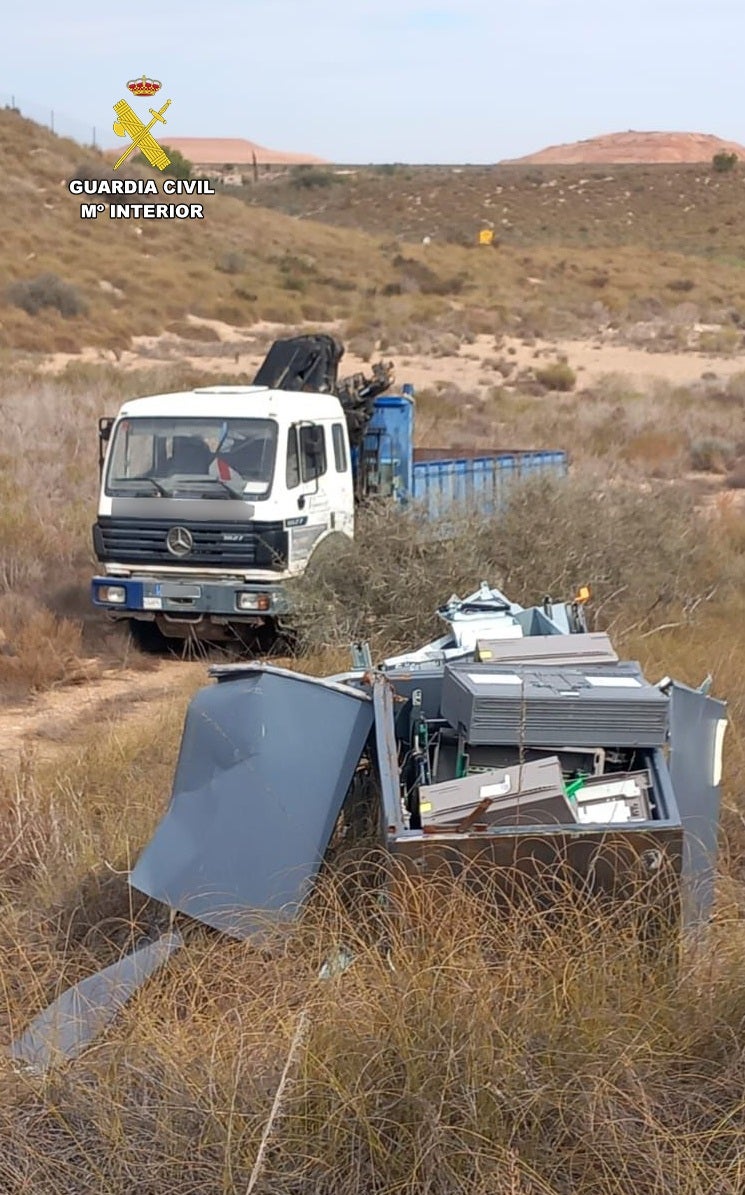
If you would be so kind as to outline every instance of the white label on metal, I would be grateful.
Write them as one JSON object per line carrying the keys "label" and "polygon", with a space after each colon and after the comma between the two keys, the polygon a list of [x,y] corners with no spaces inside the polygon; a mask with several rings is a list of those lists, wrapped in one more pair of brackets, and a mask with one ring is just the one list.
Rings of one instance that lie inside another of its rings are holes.
{"label": "white label on metal", "polygon": [[625,780],[615,781],[610,780],[605,783],[593,783],[578,791],[575,795],[578,802],[591,802],[611,798],[633,798],[641,796],[641,789],[634,779],[626,779]]}
{"label": "white label on metal", "polygon": [[479,798],[495,797],[505,795],[511,790],[511,781],[508,775],[502,782],[481,786],[479,789]]}
{"label": "white label on metal", "polygon": [[727,727],[727,719],[718,719],[716,729],[714,747],[714,754],[712,782],[713,787],[718,787],[721,782],[722,775],[723,747],[724,738]]}
{"label": "white label on metal", "polygon": [[481,684],[515,685],[519,686],[522,685],[522,678],[514,674],[488,674],[486,675],[473,673],[468,675],[468,679],[474,683]]}
{"label": "white label on metal", "polygon": [[143,599],[143,608],[146,610],[162,610],[163,606],[162,602],[162,598],[154,596],[145,596]]}
{"label": "white label on metal", "polygon": [[627,802],[620,800],[599,803],[591,806],[578,806],[577,812],[578,822],[583,823],[605,824],[624,823],[631,821],[631,811]]}
{"label": "white label on metal", "polygon": [[587,682],[593,687],[616,688],[637,688],[642,687],[641,682],[632,677],[594,676],[586,676]]}

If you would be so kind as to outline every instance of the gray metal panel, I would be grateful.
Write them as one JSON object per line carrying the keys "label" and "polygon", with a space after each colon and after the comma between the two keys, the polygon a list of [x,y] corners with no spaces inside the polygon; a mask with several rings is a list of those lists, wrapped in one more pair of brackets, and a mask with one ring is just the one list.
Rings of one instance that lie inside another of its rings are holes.
{"label": "gray metal panel", "polygon": [[480,639],[477,644],[477,655],[481,661],[493,663],[508,663],[585,664],[601,662],[618,662],[618,657],[607,634],[598,632],[583,634],[554,634],[532,635],[516,640],[498,640]]}
{"label": "gray metal panel", "polygon": [[11,1057],[40,1075],[58,1061],[75,1058],[104,1030],[123,1006],[135,993],[184,943],[178,932],[169,932],[123,957],[119,961],[79,982],[37,1015],[23,1034],[12,1042],[9,1051]]}
{"label": "gray metal panel", "polygon": [[710,914],[714,893],[714,883],[721,791],[720,787],[722,746],[726,721],[726,703],[708,697],[679,683],[673,683],[671,689],[671,747],[669,767],[678,809],[684,830],[683,881],[684,922],[689,926],[705,921]]}
{"label": "gray metal panel", "polygon": [[645,680],[637,662],[579,666],[564,665],[529,665],[453,664],[446,666],[442,694],[442,716],[454,727],[463,727],[468,744],[505,744],[585,746],[652,747],[666,743],[668,726],[668,700],[658,688]]}
{"label": "gray metal panel", "polygon": [[160,901],[237,938],[247,938],[272,921],[295,917],[319,870],[336,821],[373,722],[371,698],[352,689],[269,666],[256,665],[241,676],[200,691],[193,700],[187,714],[171,804],[131,875],[131,885]]}
{"label": "gray metal panel", "polygon": [[420,788],[420,812],[422,825],[458,825],[490,797],[492,803],[478,815],[478,823],[491,826],[512,825],[572,825],[576,820],[573,808],[566,796],[560,763],[556,756],[548,756],[543,759],[503,769],[488,771]]}
{"label": "gray metal panel", "polygon": [[381,673],[376,673],[373,678],[373,691],[376,757],[381,795],[381,820],[384,833],[395,833],[404,829],[398,759],[398,744],[396,739],[393,697],[394,691],[387,678]]}

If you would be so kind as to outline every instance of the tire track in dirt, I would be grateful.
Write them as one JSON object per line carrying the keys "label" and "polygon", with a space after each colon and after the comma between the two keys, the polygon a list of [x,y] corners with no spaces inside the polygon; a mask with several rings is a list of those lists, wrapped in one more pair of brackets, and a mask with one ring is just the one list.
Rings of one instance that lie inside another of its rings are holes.
{"label": "tire track in dirt", "polygon": [[99,725],[102,730],[114,724],[147,718],[154,704],[183,691],[190,684],[208,683],[207,664],[170,659],[154,660],[147,671],[126,668],[108,669],[93,679],[41,693],[26,702],[0,707],[0,767],[11,768],[18,763],[26,751],[32,749],[35,755],[50,758],[73,745],[77,736],[89,732],[91,726]]}

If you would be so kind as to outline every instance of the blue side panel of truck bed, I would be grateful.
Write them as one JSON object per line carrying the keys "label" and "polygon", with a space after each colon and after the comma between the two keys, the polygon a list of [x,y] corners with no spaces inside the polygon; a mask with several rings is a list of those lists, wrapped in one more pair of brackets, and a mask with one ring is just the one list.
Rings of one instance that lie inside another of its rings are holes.
{"label": "blue side panel of truck bed", "polygon": [[457,506],[472,507],[485,514],[495,513],[503,507],[511,490],[518,481],[545,474],[556,477],[565,476],[568,466],[567,455],[559,450],[503,453],[480,457],[414,462],[411,494],[414,502],[421,505],[431,519],[438,519]]}
{"label": "blue side panel of truck bed", "polygon": [[568,456],[562,451],[513,451],[459,454],[448,449],[414,450],[415,405],[409,394],[380,396],[376,399],[374,413],[365,434],[362,456],[356,455],[354,465],[356,471],[364,470],[364,493],[395,498],[402,506],[417,505],[430,520],[441,520],[456,507],[469,507],[485,514],[497,513],[503,506],[511,489],[521,480],[543,474],[559,477],[567,474]]}

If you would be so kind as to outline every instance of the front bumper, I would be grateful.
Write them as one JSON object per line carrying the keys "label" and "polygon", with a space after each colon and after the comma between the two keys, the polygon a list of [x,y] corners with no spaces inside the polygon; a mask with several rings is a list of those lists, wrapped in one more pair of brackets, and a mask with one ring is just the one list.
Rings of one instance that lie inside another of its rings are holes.
{"label": "front bumper", "polygon": [[91,584],[91,597],[93,605],[119,617],[149,617],[162,615],[170,619],[183,618],[186,622],[205,616],[221,622],[248,622],[289,613],[289,607],[283,587],[275,583],[243,582],[237,579],[214,581],[135,577],[95,576]]}

